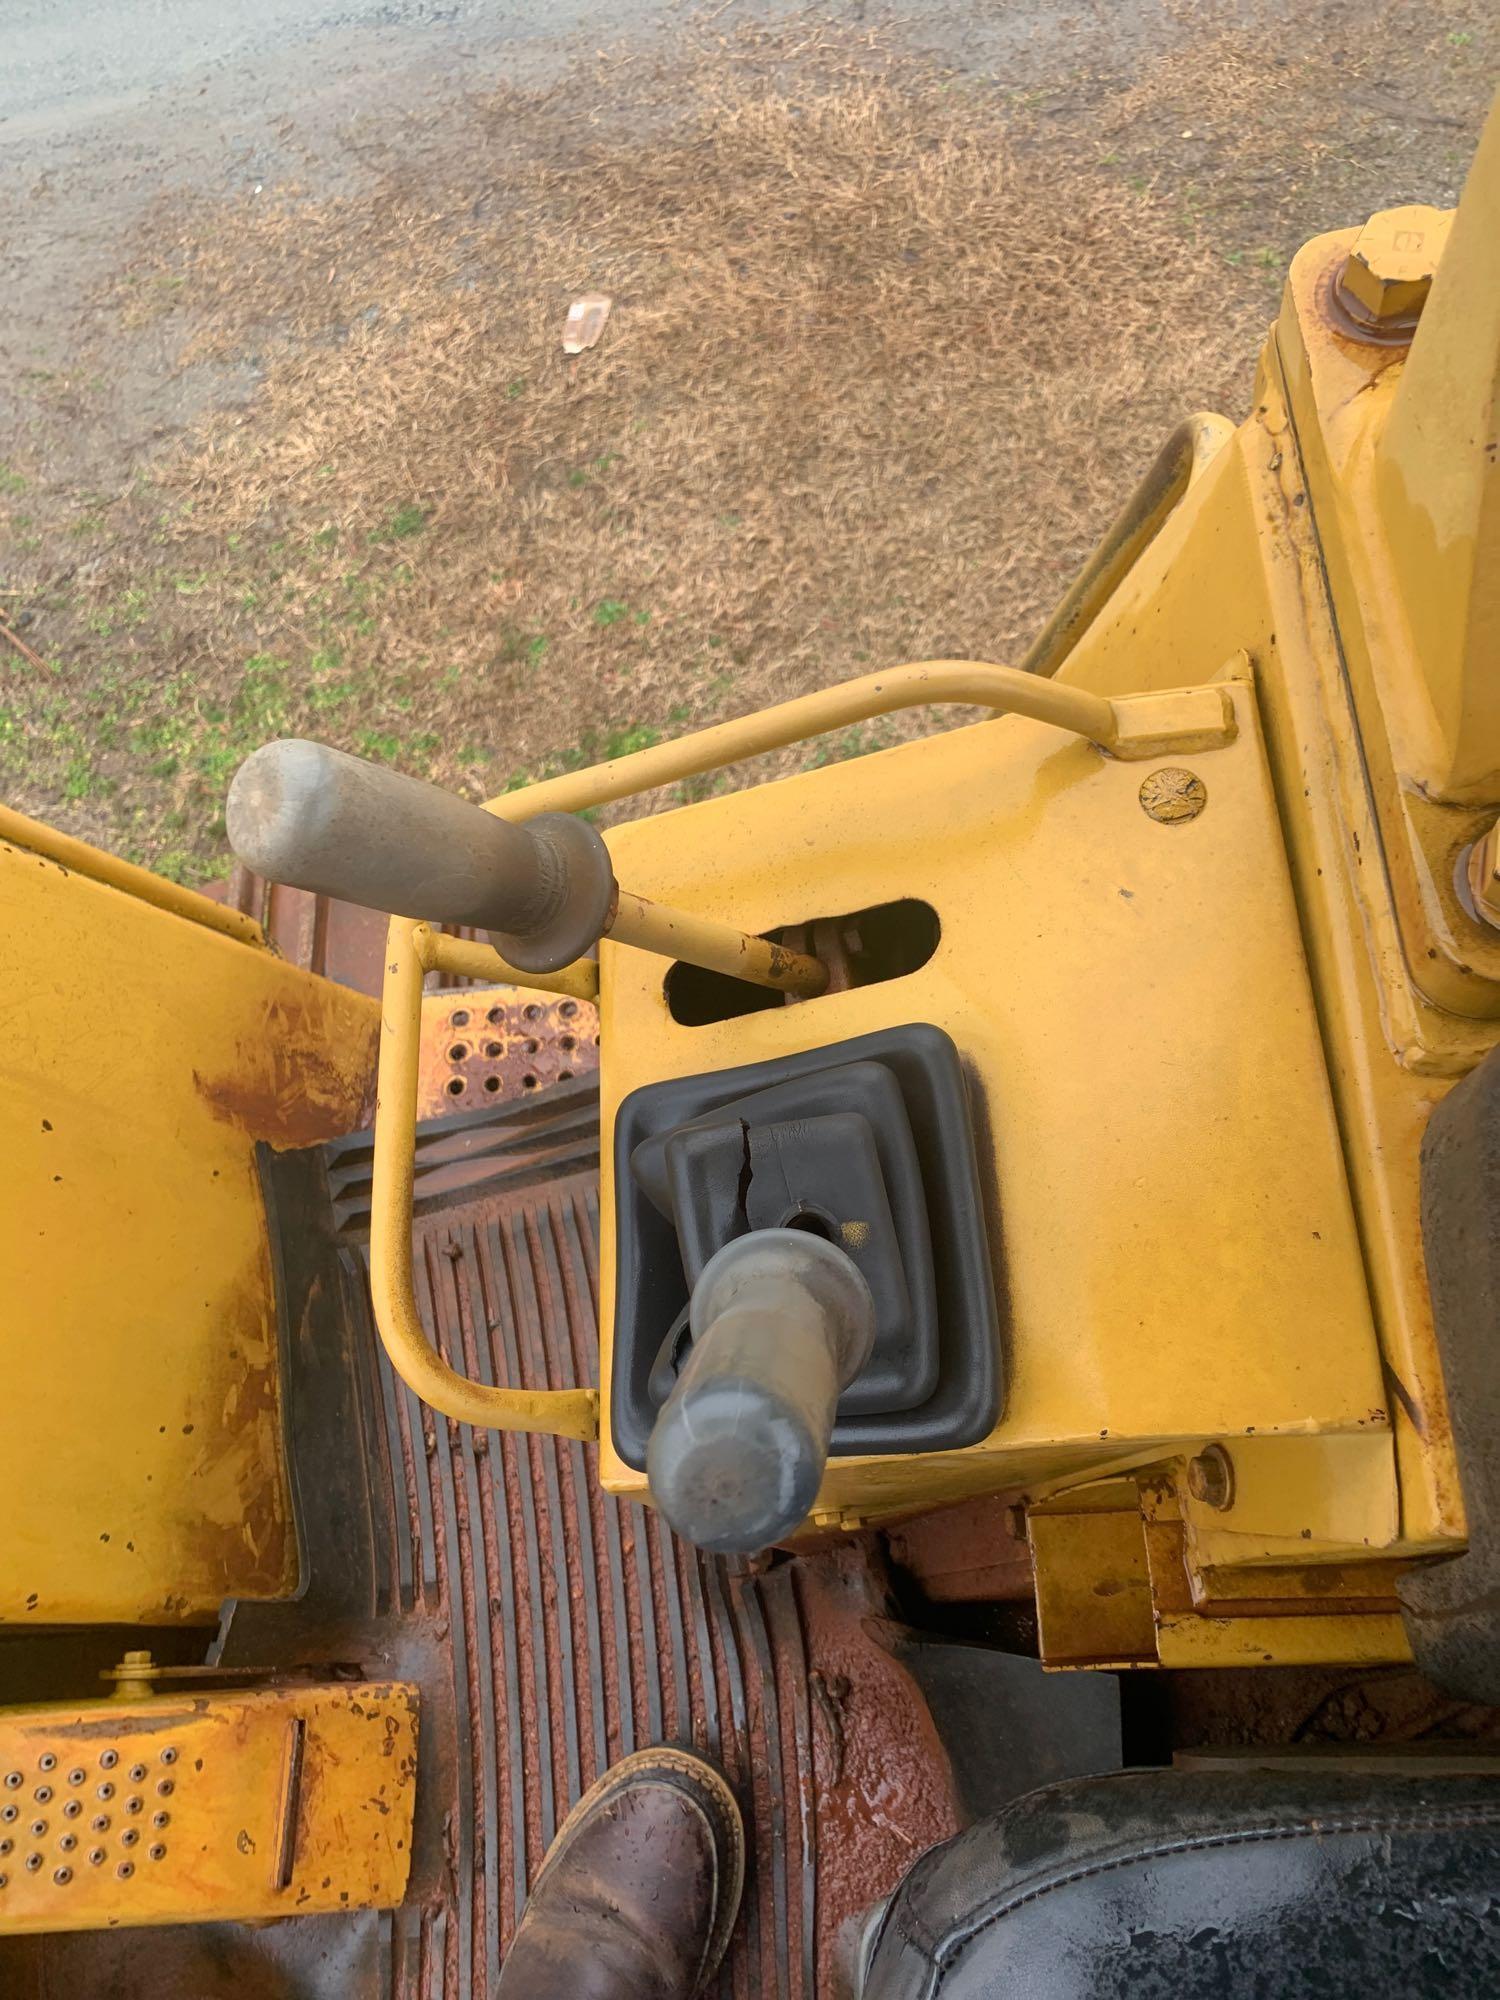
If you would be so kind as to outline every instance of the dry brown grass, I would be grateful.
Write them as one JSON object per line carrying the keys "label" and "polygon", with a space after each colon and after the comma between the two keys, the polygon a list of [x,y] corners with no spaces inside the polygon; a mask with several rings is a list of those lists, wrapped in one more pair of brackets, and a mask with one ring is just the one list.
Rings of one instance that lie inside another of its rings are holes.
{"label": "dry brown grass", "polygon": [[[595,133],[560,162],[564,97],[503,92],[473,112],[478,168],[461,188],[407,177],[357,201],[318,206],[290,196],[195,226],[179,253],[199,351],[233,352],[275,301],[263,394],[163,477],[193,508],[180,532],[279,545],[276,608],[256,621],[257,651],[288,660],[284,723],[371,747],[477,792],[590,742],[662,731],[857,673],[868,663],[949,653],[1005,659],[1021,646],[1163,430],[1188,406],[1240,400],[1250,329],[1202,308],[1202,275],[1172,222],[1133,192],[1011,147],[995,92],[953,87],[918,63],[841,47],[773,76],[760,37],[679,73],[686,96],[674,121],[643,141],[637,125]],[[568,298],[593,287],[618,301],[600,347],[571,362],[558,345]],[[309,708],[323,688],[354,684],[348,704]]]}
{"label": "dry brown grass", "polygon": [[[1016,655],[1172,421],[1192,406],[1240,410],[1273,291],[1235,279],[1177,202],[1108,169],[1108,134],[1176,111],[1181,63],[1063,145],[1045,143],[995,83],[957,80],[867,34],[792,26],[690,41],[663,67],[598,57],[547,91],[502,90],[452,107],[439,128],[387,148],[362,195],[320,203],[294,190],[177,212],[168,248],[132,271],[132,311],[178,313],[189,358],[258,356],[260,390],[154,469],[162,565],[132,602],[115,590],[99,636],[127,683],[124,726],[100,722],[107,822],[134,827],[135,850],[191,874],[219,860],[217,809],[234,760],[266,733],[304,730],[472,792],[908,657]],[[569,298],[587,289],[612,293],[616,308],[598,348],[570,362],[558,339]],[[1246,50],[1223,42],[1223,119],[1253,90]],[[833,755],[887,739],[859,732]]]}

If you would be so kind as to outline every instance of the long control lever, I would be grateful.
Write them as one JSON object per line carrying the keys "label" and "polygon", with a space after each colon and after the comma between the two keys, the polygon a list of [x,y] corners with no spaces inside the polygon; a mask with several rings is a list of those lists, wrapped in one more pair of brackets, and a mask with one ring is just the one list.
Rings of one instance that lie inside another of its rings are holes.
{"label": "long control lever", "polygon": [[823,992],[828,977],[822,961],[710,919],[669,909],[619,888],[606,846],[595,827],[569,813],[547,813],[517,824],[423,782],[309,740],[287,739],[265,745],[246,760],[231,783],[225,816],[230,844],[240,860],[268,879],[391,913],[486,930],[505,959],[523,972],[550,973],[587,953],[602,935],[802,997]]}
{"label": "long control lever", "polygon": [[838,1397],[868,1360],[875,1336],[875,1305],[864,1277],[844,1250],[803,1230],[769,1228],[731,1239],[704,1265],[691,1297],[692,1349],[653,1429],[646,1459],[651,1493],[676,1533],[708,1552],[754,1553],[791,1533],[808,1516],[823,1478]]}

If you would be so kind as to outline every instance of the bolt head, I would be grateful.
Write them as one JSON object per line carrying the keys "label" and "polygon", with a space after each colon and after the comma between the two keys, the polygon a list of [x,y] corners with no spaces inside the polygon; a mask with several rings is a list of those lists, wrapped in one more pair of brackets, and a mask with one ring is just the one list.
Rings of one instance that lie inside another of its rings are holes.
{"label": "bolt head", "polygon": [[1219,1511],[1227,1510],[1233,1504],[1234,1488],[1234,1469],[1229,1455],[1221,1445],[1213,1444],[1190,1460],[1187,1467],[1187,1485],[1190,1496],[1201,1504]]}
{"label": "bolt head", "polygon": [[1469,848],[1467,860],[1468,881],[1477,913],[1488,924],[1500,929],[1500,819]]}
{"label": "bolt head", "polygon": [[1162,824],[1175,825],[1187,822],[1197,817],[1207,803],[1206,786],[1196,774],[1184,768],[1167,766],[1149,773],[1139,788],[1139,801],[1147,815]]}
{"label": "bolt head", "polygon": [[1410,205],[1377,213],[1362,227],[1346,260],[1340,283],[1344,302],[1354,316],[1376,326],[1415,320],[1425,302],[1452,219],[1451,214],[1425,205]]}

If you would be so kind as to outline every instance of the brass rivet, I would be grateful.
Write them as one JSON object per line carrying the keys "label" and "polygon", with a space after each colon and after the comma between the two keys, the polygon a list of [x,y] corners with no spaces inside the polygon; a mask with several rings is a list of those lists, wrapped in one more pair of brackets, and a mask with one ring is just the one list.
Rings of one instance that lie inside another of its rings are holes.
{"label": "brass rivet", "polygon": [[1224,1511],[1232,1506],[1234,1495],[1234,1472],[1232,1460],[1221,1445],[1214,1444],[1190,1460],[1187,1469],[1188,1494],[1200,1503],[1217,1511]]}
{"label": "brass rivet", "polygon": [[177,1761],[178,1753],[174,1747],[169,1746],[162,1750],[160,1760],[163,1764],[171,1765]]}
{"label": "brass rivet", "polygon": [[53,1881],[60,1886],[64,1886],[72,1880],[72,1871],[70,1867],[62,1866],[54,1871]]}
{"label": "brass rivet", "polygon": [[118,1764],[119,1758],[118,1752],[113,1749],[108,1749],[102,1753],[99,1761],[102,1769],[112,1769]]}
{"label": "brass rivet", "polygon": [[1140,803],[1148,816],[1162,824],[1179,824],[1196,818],[1208,802],[1206,788],[1201,779],[1186,768],[1167,766],[1150,773],[1141,784],[1139,792]]}
{"label": "brass rivet", "polygon": [[68,1773],[68,1784],[75,1786],[81,1786],[86,1781],[86,1774],[83,1768],[77,1767]]}
{"label": "brass rivet", "polygon": [[102,1800],[108,1800],[114,1796],[115,1788],[112,1782],[105,1781],[96,1788],[97,1796]]}
{"label": "brass rivet", "polygon": [[88,1859],[91,1865],[98,1866],[102,1864],[105,1859],[105,1853],[104,1849],[97,1847],[89,1850]]}
{"label": "brass rivet", "polygon": [[44,1772],[49,1772],[55,1768],[57,1761],[55,1753],[46,1752],[39,1759],[39,1769]]}

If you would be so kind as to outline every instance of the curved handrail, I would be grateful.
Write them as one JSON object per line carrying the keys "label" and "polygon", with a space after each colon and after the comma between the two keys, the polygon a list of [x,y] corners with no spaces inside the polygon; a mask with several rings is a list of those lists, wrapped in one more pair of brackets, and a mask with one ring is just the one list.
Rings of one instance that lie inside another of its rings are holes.
{"label": "curved handrail", "polygon": [[414,1393],[440,1413],[471,1424],[503,1430],[548,1432],[589,1441],[598,1436],[598,1396],[593,1390],[529,1390],[484,1384],[458,1373],[434,1347],[423,1325],[414,1294],[411,1236],[423,973],[447,961],[450,970],[592,999],[597,991],[595,966],[574,965],[552,975],[520,975],[483,946],[442,938],[426,924],[395,917],[387,932],[372,1170],[370,1252],[372,1301],[377,1328],[394,1370]]}
{"label": "curved handrail", "polygon": [[[884,714],[926,704],[976,706],[1056,725],[1123,759],[1210,748],[1233,740],[1235,725],[1227,690],[1213,686],[1112,698],[987,662],[924,661],[864,677],[493,799],[486,809],[509,819],[585,810]],[[498,1429],[547,1432],[591,1441],[598,1433],[598,1395],[592,1390],[522,1390],[479,1383],[456,1372],[434,1348],[420,1320],[412,1280],[411,1236],[422,987],[424,971],[447,963],[466,974],[590,998],[597,993],[597,966],[584,960],[547,977],[518,972],[485,947],[445,939],[426,925],[397,917],[389,927],[383,997],[371,1198],[371,1278],[376,1324],[395,1371],[420,1398],[450,1418]]]}

